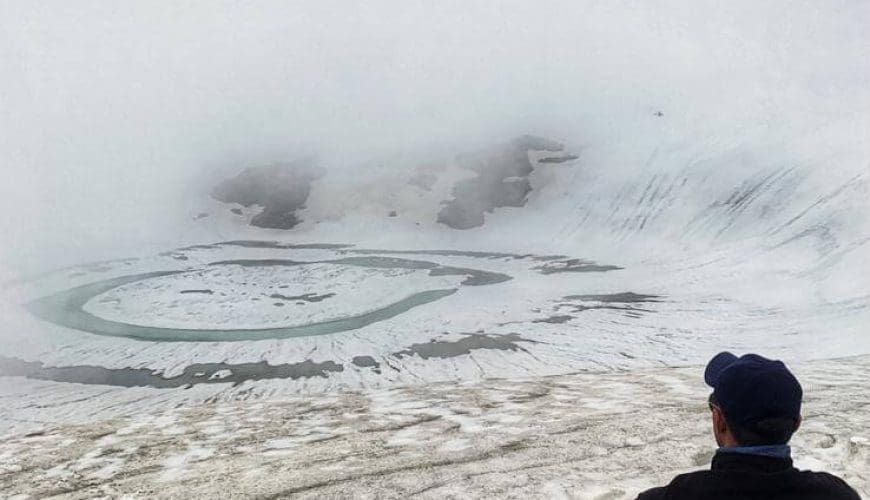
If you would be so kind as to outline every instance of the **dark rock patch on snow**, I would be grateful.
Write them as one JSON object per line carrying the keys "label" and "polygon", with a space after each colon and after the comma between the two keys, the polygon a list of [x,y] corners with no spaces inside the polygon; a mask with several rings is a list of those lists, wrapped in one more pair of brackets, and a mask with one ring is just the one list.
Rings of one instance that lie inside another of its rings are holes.
{"label": "dark rock patch on snow", "polygon": [[660,296],[656,295],[637,294],[632,292],[621,292],[623,293],[605,294],[577,295],[571,295],[563,297],[561,302],[555,308],[555,310],[569,309],[575,313],[591,310],[607,309],[612,310],[622,311],[627,317],[638,318],[644,313],[650,313],[655,311],[650,309],[638,307],[630,304],[645,303],[654,303],[661,302]]}
{"label": "dark rock patch on snow", "polygon": [[[276,229],[291,229],[303,221],[294,213],[295,209],[286,211],[280,210],[275,210],[265,209],[252,218],[250,224],[258,227]],[[296,208],[303,208],[305,205],[300,205]]]}
{"label": "dark rock patch on snow", "polygon": [[210,245],[202,245],[201,248],[215,248],[219,246],[236,246],[246,248],[292,249],[321,249],[328,250],[348,248],[354,245],[342,244],[325,244],[327,243],[297,244],[284,243],[273,241],[249,240],[234,240],[221,242]]}
{"label": "dark rock patch on snow", "polygon": [[603,265],[583,259],[565,259],[549,261],[542,265],[532,268],[545,275],[558,273],[573,272],[604,272],[623,269],[622,267],[611,265]]}
{"label": "dark rock patch on snow", "polygon": [[391,257],[371,256],[365,257],[346,257],[325,262],[372,268],[393,269],[411,269],[415,270],[426,269],[431,269],[439,267],[439,264],[426,261],[414,260]]}
{"label": "dark rock patch on snow", "polygon": [[548,151],[559,152],[565,149],[563,145],[554,141],[532,136],[522,136],[504,145],[478,153],[461,156],[457,159],[459,166],[475,172],[475,177],[458,182],[452,190],[453,199],[445,202],[438,216],[437,221],[456,229],[467,229],[484,225],[484,214],[500,207],[521,207],[525,205],[527,195],[532,190],[528,177],[535,168],[529,158],[528,151]]}
{"label": "dark rock patch on snow", "polygon": [[343,253],[372,254],[388,254],[407,255],[414,254],[421,255],[454,256],[467,257],[485,259],[496,259],[519,260],[528,259],[542,262],[567,259],[566,255],[547,255],[521,254],[497,252],[470,251],[458,250],[395,250],[373,249],[350,249],[341,251]]}
{"label": "dark rock patch on snow", "polygon": [[404,350],[393,353],[395,357],[400,357],[416,355],[423,359],[438,358],[450,358],[470,354],[473,350],[482,349],[490,349],[515,351],[524,349],[517,344],[521,342],[535,343],[534,341],[522,338],[519,334],[513,333],[502,335],[495,334],[471,333],[458,340],[452,341],[445,341],[433,340],[427,343],[413,344]]}
{"label": "dark rock patch on snow", "polygon": [[212,197],[224,203],[235,203],[247,207],[254,205],[263,207],[261,211],[251,219],[250,224],[258,227],[280,229],[290,229],[301,222],[295,211],[304,208],[310,192],[312,182],[323,175],[323,171],[314,165],[311,160],[305,159],[289,163],[247,168],[239,174],[218,184],[212,191]]}
{"label": "dark rock patch on snow", "polygon": [[661,296],[657,295],[639,294],[632,292],[620,292],[622,293],[606,294],[576,295],[569,295],[562,298],[566,300],[571,300],[590,301],[610,303],[632,303],[655,302],[660,302]]}
{"label": "dark rock patch on snow", "polygon": [[359,367],[364,368],[372,368],[372,371],[379,374],[381,373],[380,368],[380,364],[373,357],[369,356],[355,356],[352,360],[352,364]]}
{"label": "dark rock patch on snow", "polygon": [[308,360],[297,363],[270,365],[266,362],[230,364],[224,363],[198,363],[186,367],[180,375],[167,378],[151,369],[143,368],[129,368],[113,369],[97,366],[84,365],[55,367],[47,367],[41,362],[31,362],[0,356],[0,376],[21,376],[33,379],[86,384],[132,387],[178,388],[200,384],[229,383],[239,386],[242,382],[269,379],[293,379],[317,377],[327,377],[330,372],[342,372],[345,367],[330,360],[319,363]]}
{"label": "dark rock patch on snow", "polygon": [[182,247],[175,250],[177,251],[203,250],[210,250],[218,248],[218,245],[212,244],[194,244],[196,245],[191,245],[184,247]]}
{"label": "dark rock patch on snow", "polygon": [[532,323],[540,323],[559,324],[563,324],[569,321],[575,317],[568,315],[555,315],[550,317],[533,320]]}
{"label": "dark rock patch on snow", "polygon": [[288,296],[276,293],[275,293],[271,295],[270,294],[270,298],[288,301],[318,302],[320,302],[329,298],[335,296],[335,293],[328,293],[324,294],[310,293],[294,296]]}
{"label": "dark rock patch on snow", "polygon": [[538,163],[557,164],[575,160],[580,157],[576,155],[572,155],[567,155],[559,156],[545,157],[540,159]]}

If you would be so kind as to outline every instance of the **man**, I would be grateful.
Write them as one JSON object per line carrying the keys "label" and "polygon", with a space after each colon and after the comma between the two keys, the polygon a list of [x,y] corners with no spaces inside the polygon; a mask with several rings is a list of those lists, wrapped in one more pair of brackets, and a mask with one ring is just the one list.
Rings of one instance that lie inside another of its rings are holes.
{"label": "man", "polygon": [[714,389],[709,399],[714,435],[719,448],[712,461],[712,469],[679,475],[666,486],[649,490],[639,495],[637,500],[682,499],[700,500],[717,499],[861,500],[856,492],[842,480],[829,474],[798,470],[793,467],[788,442],[800,424],[802,389],[798,381],[782,362],[771,360],[755,354],[747,354],[739,358],[728,352],[721,352],[708,363],[704,374],[705,382]]}

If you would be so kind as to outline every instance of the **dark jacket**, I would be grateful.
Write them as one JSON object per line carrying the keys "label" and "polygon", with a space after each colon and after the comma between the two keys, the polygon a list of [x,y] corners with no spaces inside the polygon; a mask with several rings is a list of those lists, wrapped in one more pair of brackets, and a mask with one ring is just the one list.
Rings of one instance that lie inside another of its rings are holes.
{"label": "dark jacket", "polygon": [[732,453],[718,452],[713,459],[711,469],[679,475],[666,486],[649,490],[640,494],[637,500],[715,500],[719,499],[766,500],[860,500],[859,495],[842,480],[827,473],[800,471],[793,467],[791,459]]}

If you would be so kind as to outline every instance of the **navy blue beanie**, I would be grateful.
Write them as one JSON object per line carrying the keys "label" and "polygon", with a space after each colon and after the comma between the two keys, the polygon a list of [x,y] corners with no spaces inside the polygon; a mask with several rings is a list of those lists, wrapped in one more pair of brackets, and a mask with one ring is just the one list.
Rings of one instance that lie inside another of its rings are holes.
{"label": "navy blue beanie", "polygon": [[712,358],[707,365],[704,376],[706,383],[714,389],[714,395],[727,420],[734,425],[749,426],[764,419],[773,418],[789,418],[797,420],[800,416],[802,396],[801,384],[781,361],[768,359],[755,354],[747,354],[739,358],[730,352],[721,352]]}

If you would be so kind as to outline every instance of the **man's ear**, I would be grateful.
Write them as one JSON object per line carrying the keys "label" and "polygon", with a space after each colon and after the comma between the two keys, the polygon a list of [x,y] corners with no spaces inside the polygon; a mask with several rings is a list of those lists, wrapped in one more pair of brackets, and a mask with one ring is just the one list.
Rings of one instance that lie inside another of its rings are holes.
{"label": "man's ear", "polygon": [[722,435],[728,432],[727,422],[721,410],[717,408],[713,412],[713,417],[714,427],[717,434]]}
{"label": "man's ear", "polygon": [[796,420],[794,428],[794,432],[795,432],[800,428],[802,421],[802,417],[800,416],[798,416]]}

